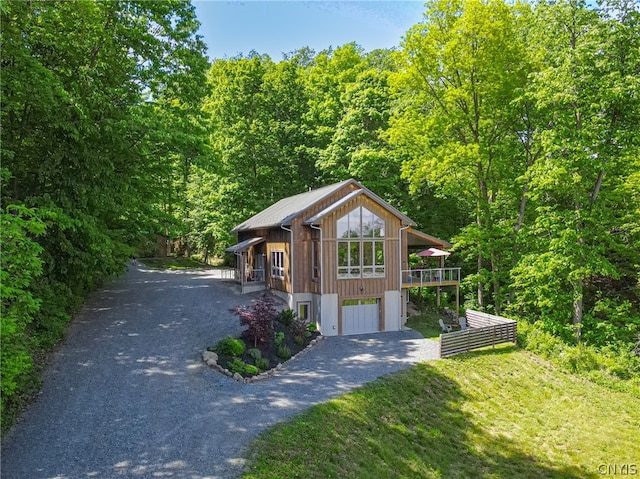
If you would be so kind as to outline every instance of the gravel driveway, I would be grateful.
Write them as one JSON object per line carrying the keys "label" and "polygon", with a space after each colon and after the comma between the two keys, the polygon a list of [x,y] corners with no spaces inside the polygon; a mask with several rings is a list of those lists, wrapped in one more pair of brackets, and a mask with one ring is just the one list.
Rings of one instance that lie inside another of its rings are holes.
{"label": "gravel driveway", "polygon": [[244,449],[254,437],[268,427],[312,405],[344,393],[379,376],[437,356],[437,343],[410,331],[325,339],[266,381],[242,385],[202,364],[201,352],[226,334],[239,334],[238,319],[228,312],[230,307],[250,302],[256,295],[239,295],[230,284],[216,279],[214,270],[168,272],[154,271],[141,267],[132,267],[126,275],[93,296],[70,327],[67,338],[47,368],[41,395],[2,443],[2,479],[177,478],[181,479],[234,478],[242,471]]}

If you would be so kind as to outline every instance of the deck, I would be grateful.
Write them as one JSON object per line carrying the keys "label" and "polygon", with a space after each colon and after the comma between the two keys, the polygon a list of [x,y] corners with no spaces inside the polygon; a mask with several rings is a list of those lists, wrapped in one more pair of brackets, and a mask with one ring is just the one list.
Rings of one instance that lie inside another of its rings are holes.
{"label": "deck", "polygon": [[402,270],[402,288],[432,287],[451,286],[458,286],[460,282],[460,268],[436,268],[432,269],[424,269]]}

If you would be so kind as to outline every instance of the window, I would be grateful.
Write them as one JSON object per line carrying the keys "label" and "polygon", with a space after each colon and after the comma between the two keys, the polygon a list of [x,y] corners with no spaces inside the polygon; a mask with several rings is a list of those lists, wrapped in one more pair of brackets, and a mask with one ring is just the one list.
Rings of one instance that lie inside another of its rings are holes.
{"label": "window", "polygon": [[318,240],[312,240],[312,280],[319,280],[320,276],[320,245]]}
{"label": "window", "polygon": [[277,278],[284,279],[284,251],[271,251],[271,276]]}
{"label": "window", "polygon": [[298,304],[297,311],[297,315],[298,319],[304,320],[307,321],[310,319],[310,313],[311,303],[309,302],[301,302],[299,303]]}
{"label": "window", "polygon": [[384,220],[364,207],[357,207],[346,215],[338,219],[337,226],[338,242],[337,246],[338,262],[338,278],[344,278],[385,277],[384,244]]}

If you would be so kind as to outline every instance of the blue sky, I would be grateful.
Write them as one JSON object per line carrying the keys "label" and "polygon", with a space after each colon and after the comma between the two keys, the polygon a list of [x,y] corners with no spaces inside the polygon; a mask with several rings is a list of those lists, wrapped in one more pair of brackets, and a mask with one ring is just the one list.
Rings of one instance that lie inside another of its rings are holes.
{"label": "blue sky", "polygon": [[289,53],[306,45],[318,52],[331,46],[335,47],[354,41],[368,51],[378,48],[388,48],[399,45],[406,31],[413,25],[421,21],[424,8],[424,1],[237,1],[193,0],[197,15],[202,25],[199,31],[208,47],[208,58],[230,58],[240,53],[247,54],[252,50],[267,54],[275,61],[280,61],[283,53]]}

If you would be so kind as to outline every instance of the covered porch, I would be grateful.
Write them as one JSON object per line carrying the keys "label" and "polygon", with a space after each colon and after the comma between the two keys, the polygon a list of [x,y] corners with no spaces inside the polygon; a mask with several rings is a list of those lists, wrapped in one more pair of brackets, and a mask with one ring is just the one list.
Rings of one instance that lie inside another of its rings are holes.
{"label": "covered porch", "polygon": [[[405,264],[410,268],[401,270],[401,282],[403,291],[413,288],[436,287],[436,303],[440,307],[440,295],[442,287],[455,287],[456,311],[459,311],[460,301],[459,290],[461,271],[459,267],[446,268],[444,264],[445,258],[450,254],[445,250],[453,246],[448,242],[414,229],[410,227],[407,231],[406,242],[407,247],[405,252],[407,260]],[[433,268],[421,267],[410,267],[409,262],[409,253],[426,253],[422,256],[438,259],[439,267]],[[427,250],[433,250],[433,252],[427,253]]]}
{"label": "covered porch", "polygon": [[266,290],[266,280],[265,273],[266,255],[264,251],[265,237],[254,237],[246,240],[226,249],[227,252],[235,253],[236,258],[235,279],[241,286],[241,293],[243,294],[258,291]]}

